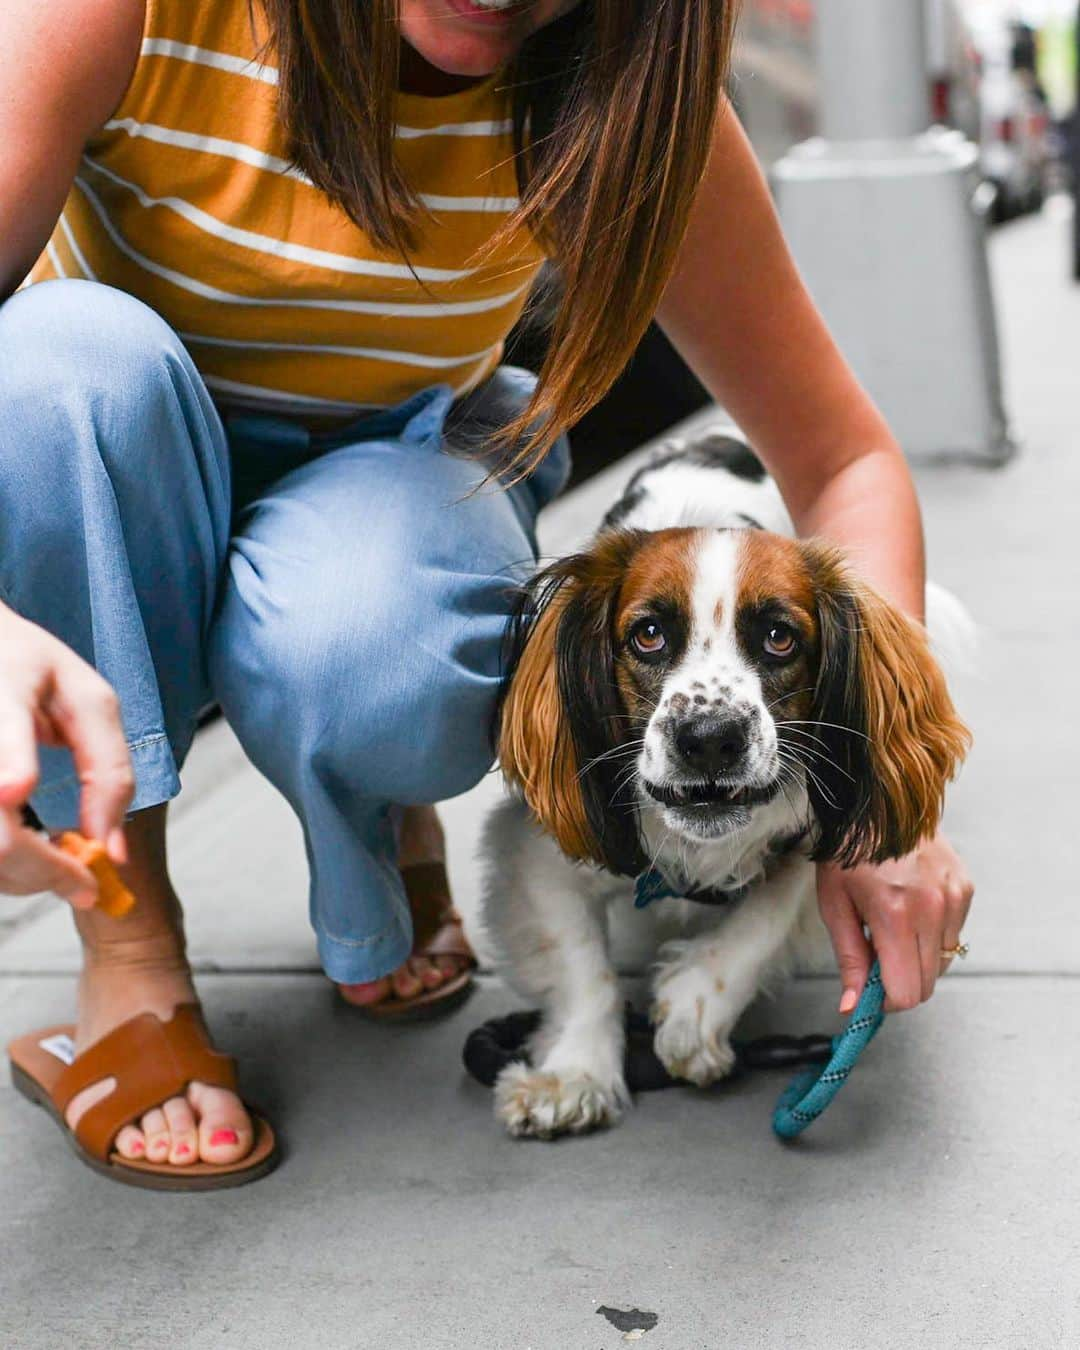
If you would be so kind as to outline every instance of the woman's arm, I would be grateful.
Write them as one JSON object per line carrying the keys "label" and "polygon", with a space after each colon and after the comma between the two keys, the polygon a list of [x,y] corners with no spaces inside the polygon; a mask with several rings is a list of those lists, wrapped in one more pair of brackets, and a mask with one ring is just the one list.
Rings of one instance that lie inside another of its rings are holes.
{"label": "woman's arm", "polygon": [[0,302],[17,287],[47,242],[71,185],[84,144],[120,102],[137,60],[144,14],[143,0],[5,0],[0,7],[0,50],[4,57],[0,83]]}
{"label": "woman's arm", "polygon": [[[17,287],[48,240],[71,185],[84,144],[119,103],[137,58],[143,19],[142,0],[5,0],[0,7],[0,51],[5,57],[0,79],[0,304]],[[115,698],[103,679],[66,646],[0,604],[0,892],[25,893],[51,888],[79,907],[94,903],[97,882],[83,865],[23,825],[22,808],[38,782],[37,741],[71,748],[81,782],[81,828],[90,836],[106,842],[114,862],[126,859],[122,825],[132,791],[131,768]],[[0,444],[0,455],[17,455],[20,447]]]}
{"label": "woman's arm", "polygon": [[[925,581],[921,516],[906,461],[883,419],[840,354],[800,278],[785,243],[765,181],[737,118],[728,106],[719,119],[710,163],[695,203],[680,260],[656,317],[704,384],[737,421],[776,478],[800,534],[825,536],[845,549],[868,580],[908,613],[923,618]],[[819,865],[818,901],[835,948],[842,981],[841,1011],[851,1011],[863,986],[873,953],[863,931],[869,927],[891,1009],[910,1008],[929,997],[944,966],[940,953],[956,945],[974,892],[965,867],[941,834],[913,854],[880,867]]]}
{"label": "woman's arm", "polygon": [[801,535],[823,535],[845,548],[870,583],[908,612],[922,618],[924,602],[924,562],[920,512],[906,463],[885,421],[842,357],[802,282],[785,243],[765,180],[735,113],[726,105],[718,122],[711,161],[697,197],[677,269],[668,286],[657,317],[669,337],[704,384],[743,429],[777,481]]}

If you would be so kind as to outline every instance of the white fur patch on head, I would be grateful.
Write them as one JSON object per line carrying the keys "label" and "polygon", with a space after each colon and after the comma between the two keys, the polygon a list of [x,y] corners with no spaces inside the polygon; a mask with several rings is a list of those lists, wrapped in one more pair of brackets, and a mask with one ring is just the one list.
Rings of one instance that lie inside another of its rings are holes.
{"label": "white fur patch on head", "polygon": [[695,555],[695,573],[691,599],[691,623],[685,650],[676,667],[668,673],[660,701],[647,726],[639,768],[646,777],[663,785],[686,774],[674,747],[673,734],[679,724],[693,718],[736,718],[748,728],[749,742],[744,770],[747,780],[762,784],[775,772],[777,743],[775,725],[764,704],[760,679],[738,644],[737,627],[739,562],[745,531],[719,530],[705,532]]}

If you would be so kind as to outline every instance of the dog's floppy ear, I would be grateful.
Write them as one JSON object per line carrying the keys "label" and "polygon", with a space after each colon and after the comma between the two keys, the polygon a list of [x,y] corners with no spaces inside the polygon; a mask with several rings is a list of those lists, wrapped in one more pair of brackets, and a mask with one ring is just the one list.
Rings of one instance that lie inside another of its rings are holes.
{"label": "dog's floppy ear", "polygon": [[812,714],[822,753],[815,755],[807,789],[819,828],[813,857],[838,861],[845,866],[903,856],[937,829],[947,782],[954,776],[970,744],[970,735],[954,709],[942,671],[930,651],[926,631],[851,576],[836,553],[819,546],[806,546],[816,584],[820,649]]}
{"label": "dog's floppy ear", "polygon": [[511,629],[508,672],[498,729],[498,755],[506,779],[521,790],[529,806],[570,858],[593,862],[619,874],[635,875],[643,866],[636,808],[618,779],[626,761],[615,756],[627,726],[614,670],[614,611],[626,563],[637,542],[632,532],[608,532],[591,551],[563,559],[540,573],[524,595]]}

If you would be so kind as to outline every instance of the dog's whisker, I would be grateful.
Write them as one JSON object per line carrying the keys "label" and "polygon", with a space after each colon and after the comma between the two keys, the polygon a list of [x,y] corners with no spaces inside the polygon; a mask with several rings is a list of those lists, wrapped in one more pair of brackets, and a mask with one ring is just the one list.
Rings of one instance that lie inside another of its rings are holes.
{"label": "dog's whisker", "polygon": [[786,748],[789,754],[794,756],[798,761],[808,768],[810,759],[818,761],[830,770],[841,774],[850,781],[854,783],[856,778],[831,758],[806,746],[790,744]]}
{"label": "dog's whisker", "polygon": [[[624,769],[619,779],[617,779],[612,795],[609,801],[609,806],[614,804],[616,800],[631,780],[637,764],[631,764],[628,770]],[[632,808],[636,810],[636,805]]]}
{"label": "dog's whisker", "polygon": [[839,804],[833,795],[815,772],[804,762],[802,766],[804,771],[808,777],[833,809],[838,809]]}
{"label": "dog's whisker", "polygon": [[[795,806],[792,802],[787,790],[789,785],[783,773],[779,777],[780,790],[791,813],[797,816],[798,812]],[[790,784],[794,787],[794,782]]]}
{"label": "dog's whisker", "polygon": [[579,779],[587,772],[598,764],[610,759],[624,758],[631,755],[636,755],[644,745],[644,737],[639,740],[617,746],[599,754],[586,762],[575,775]]}
{"label": "dog's whisker", "polygon": [[873,743],[873,738],[865,733],[854,728],[831,722],[816,719],[806,720],[785,720],[782,725],[795,727],[805,725],[836,729],[852,735],[858,736],[867,741]]}
{"label": "dog's whisker", "polygon": [[830,747],[825,739],[803,729],[801,725],[790,722],[778,722],[777,727],[778,735],[782,735],[789,730],[791,735],[805,737],[816,742],[824,747],[828,750]]}
{"label": "dog's whisker", "polygon": [[807,686],[800,689],[789,691],[766,703],[765,706],[767,710],[770,710],[778,704],[799,694],[805,693],[813,691],[814,686]]}

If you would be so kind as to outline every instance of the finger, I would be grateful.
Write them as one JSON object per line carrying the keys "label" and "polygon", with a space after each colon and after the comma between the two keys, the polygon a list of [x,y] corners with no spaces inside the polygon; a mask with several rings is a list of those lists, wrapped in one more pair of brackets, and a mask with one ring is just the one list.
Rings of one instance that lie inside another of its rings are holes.
{"label": "finger", "polygon": [[946,930],[959,941],[965,923],[969,914],[975,891],[974,885],[968,874],[964,873],[951,882],[946,891]]}
{"label": "finger", "polygon": [[941,965],[941,953],[944,940],[939,931],[929,930],[919,930],[916,936],[919,957],[920,973],[920,1002],[927,1002],[932,996]]}
{"label": "finger", "polygon": [[97,881],[87,868],[42,836],[16,824],[10,812],[0,811],[0,892],[11,894],[31,894],[41,891],[51,891],[66,899],[76,908],[90,907],[97,901]]}
{"label": "finger", "polygon": [[882,981],[886,995],[884,1007],[887,1012],[905,1011],[917,1007],[921,1000],[922,976],[919,948],[913,927],[908,922],[896,922],[887,925],[883,924],[872,930],[873,941],[880,965]]}
{"label": "finger", "polygon": [[854,1008],[865,986],[873,956],[861,919],[845,892],[831,887],[819,889],[819,906],[832,943],[841,980],[842,992],[839,1007],[841,1013],[846,1014]]}
{"label": "finger", "polygon": [[134,776],[121,720],[118,700],[110,685],[75,657],[72,663],[57,672],[48,704],[49,715],[71,750],[81,786],[80,826],[85,836],[106,844],[111,856],[120,843],[116,831],[122,831],[124,816],[134,791]]}
{"label": "finger", "polygon": [[[965,874],[950,882],[946,889],[946,913],[941,948],[942,952],[951,952],[962,943],[962,933],[970,908],[974,893],[974,887],[970,879]],[[940,973],[945,974],[952,964],[953,956],[941,956]]]}
{"label": "finger", "polygon": [[38,767],[33,718],[30,711],[8,695],[0,700],[0,807],[19,807],[27,800],[37,781]]}
{"label": "finger", "polygon": [[97,879],[87,866],[34,831],[24,831],[24,850],[32,857],[35,874],[40,880],[34,889],[47,890],[66,900],[76,909],[92,908],[100,897]]}
{"label": "finger", "polygon": [[932,996],[941,965],[941,953],[946,944],[946,896],[950,875],[946,871],[940,883],[921,887],[916,894],[913,921],[919,958],[921,986],[920,991],[922,1003]]}

